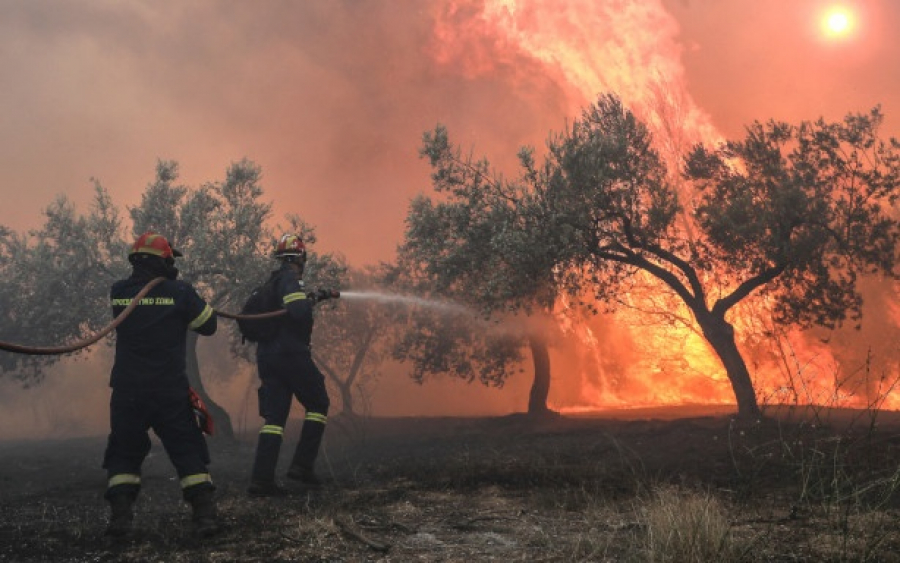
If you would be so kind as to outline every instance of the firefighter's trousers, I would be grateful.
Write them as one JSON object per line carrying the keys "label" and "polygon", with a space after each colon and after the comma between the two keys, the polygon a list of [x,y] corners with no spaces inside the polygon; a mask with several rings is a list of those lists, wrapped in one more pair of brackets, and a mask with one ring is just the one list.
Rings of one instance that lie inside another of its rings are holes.
{"label": "firefighter's trousers", "polygon": [[260,431],[252,477],[255,482],[272,482],[283,438],[283,431],[295,396],[306,411],[301,433],[291,465],[311,469],[318,454],[327,422],[327,414],[330,403],[323,375],[313,361],[309,350],[300,353],[288,355],[262,355],[258,357],[258,367],[261,380],[259,391],[259,411],[264,420],[264,425]]}
{"label": "firefighter's trousers", "polygon": [[113,390],[110,405],[110,432],[103,463],[108,475],[107,498],[121,493],[134,498],[140,489],[142,464],[152,447],[148,431],[152,429],[159,438],[179,477],[184,498],[189,501],[200,491],[214,488],[207,467],[210,461],[208,447],[196,421],[187,389],[157,390]]}

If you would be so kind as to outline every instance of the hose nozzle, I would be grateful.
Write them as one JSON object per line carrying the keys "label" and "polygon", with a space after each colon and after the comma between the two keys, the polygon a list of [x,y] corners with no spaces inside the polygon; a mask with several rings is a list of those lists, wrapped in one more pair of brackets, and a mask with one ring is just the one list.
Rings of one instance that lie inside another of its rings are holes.
{"label": "hose nozzle", "polygon": [[330,289],[326,289],[322,288],[317,290],[313,295],[313,298],[316,302],[320,302],[329,299],[340,298],[340,292],[336,290]]}

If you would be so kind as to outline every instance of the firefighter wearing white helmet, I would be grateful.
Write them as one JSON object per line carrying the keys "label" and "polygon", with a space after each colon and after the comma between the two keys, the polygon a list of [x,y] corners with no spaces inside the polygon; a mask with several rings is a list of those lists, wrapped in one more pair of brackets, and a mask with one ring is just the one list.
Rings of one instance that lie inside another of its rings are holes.
{"label": "firefighter wearing white helmet", "polygon": [[275,471],[292,402],[295,397],[306,410],[299,440],[286,477],[306,486],[321,486],[320,481],[313,470],[325,429],[330,402],[323,375],[313,360],[310,347],[313,325],[313,307],[319,301],[338,296],[337,292],[326,290],[310,293],[306,292],[303,277],[307,257],[306,248],[300,235],[288,233],[282,236],[275,245],[274,256],[280,267],[271,274],[279,302],[288,310],[276,335],[271,340],[259,341],[257,349],[257,365],[261,384],[259,388],[259,411],[264,420],[259,435],[248,493],[253,496],[280,496],[288,492],[275,480]]}

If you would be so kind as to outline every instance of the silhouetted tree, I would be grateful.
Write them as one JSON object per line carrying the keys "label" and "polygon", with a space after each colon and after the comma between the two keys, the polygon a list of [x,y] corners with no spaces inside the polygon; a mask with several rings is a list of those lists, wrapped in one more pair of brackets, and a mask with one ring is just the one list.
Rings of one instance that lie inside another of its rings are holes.
{"label": "silhouetted tree", "polygon": [[627,291],[636,274],[652,277],[681,300],[722,362],[736,397],[740,416],[760,414],[751,377],[735,339],[733,324],[727,317],[738,303],[756,293],[773,302],[772,319],[781,325],[833,327],[861,317],[861,298],[857,286],[858,276],[879,273],[893,275],[899,223],[889,215],[900,188],[900,163],[897,140],[881,141],[877,133],[883,117],[878,107],[866,115],[850,114],[841,122],[755,123],[747,128],[746,138],[714,148],[697,146],[687,158],[685,176],[699,192],[690,239],[677,219],[683,208],[646,127],[613,95],[603,95],[563,134],[550,140],[548,157],[540,169],[527,159],[522,159],[535,206],[527,213],[540,218],[548,247],[553,249],[558,283],[573,292],[589,290],[600,300],[614,305],[619,292]]}

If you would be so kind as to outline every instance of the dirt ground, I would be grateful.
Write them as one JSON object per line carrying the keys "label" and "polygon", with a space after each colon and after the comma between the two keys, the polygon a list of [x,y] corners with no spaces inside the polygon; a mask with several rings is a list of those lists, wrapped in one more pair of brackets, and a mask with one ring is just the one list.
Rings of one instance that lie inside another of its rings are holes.
{"label": "dirt ground", "polygon": [[[102,437],[49,442],[0,442],[0,562],[209,561],[399,561],[677,561],[652,550],[648,514],[657,490],[675,490],[686,499],[713,497],[725,508],[729,538],[740,548],[728,560],[763,561],[900,561],[897,478],[900,461],[900,418],[895,413],[774,411],[760,421],[737,421],[726,412],[681,410],[632,411],[614,416],[530,418],[520,415],[491,418],[379,419],[331,422],[318,471],[330,481],[320,490],[294,489],[288,498],[250,499],[245,492],[256,436],[245,436],[235,442],[212,438],[212,474],[217,485],[224,528],[215,538],[195,539],[173,470],[158,442],[144,466],[143,489],[137,505],[136,532],[122,541],[104,537],[107,509],[102,497],[106,477],[99,465],[106,440]],[[281,465],[282,472],[299,431],[289,427]]]}

